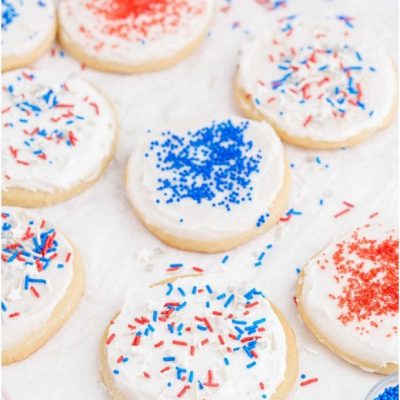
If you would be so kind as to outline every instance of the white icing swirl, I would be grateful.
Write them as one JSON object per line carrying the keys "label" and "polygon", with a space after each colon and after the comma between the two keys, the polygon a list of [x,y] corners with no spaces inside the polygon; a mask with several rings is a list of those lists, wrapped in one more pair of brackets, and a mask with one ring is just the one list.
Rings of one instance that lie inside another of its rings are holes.
{"label": "white icing swirl", "polygon": [[48,191],[67,190],[81,183],[96,177],[100,171],[105,160],[111,153],[116,133],[116,122],[114,112],[107,100],[91,84],[75,75],[48,71],[34,71],[25,69],[10,72],[3,75],[2,108],[3,126],[3,147],[2,151],[3,161],[3,190],[17,187],[34,191],[39,190]]}
{"label": "white icing swirl", "polygon": [[212,17],[214,5],[212,0],[177,0],[144,2],[135,0],[130,3],[111,0],[61,0],[59,8],[59,14],[62,30],[75,45],[82,49],[90,56],[105,62],[112,62],[124,65],[137,65],[161,61],[182,51],[204,33]]}
{"label": "white icing swirl", "polygon": [[251,40],[244,47],[240,58],[238,76],[238,86],[248,95],[256,110],[291,136],[319,141],[332,142],[345,140],[370,129],[380,127],[392,112],[396,94],[396,82],[394,69],[390,59],[382,44],[363,31],[351,24],[338,18],[310,20],[297,17],[290,17],[281,23],[281,27]]}
{"label": "white icing swirl", "polygon": [[[121,312],[108,330],[106,353],[109,368],[116,386],[127,398],[141,400],[162,399],[176,399],[179,393],[184,399],[213,399],[217,400],[252,399],[270,398],[285,378],[287,347],[285,331],[267,299],[245,282],[227,287],[228,281],[223,282],[217,273],[204,277],[178,279],[174,284],[157,286],[150,289],[138,285],[127,295]],[[132,345],[139,330],[142,334],[140,342]],[[172,308],[169,317],[163,322],[168,307]],[[149,321],[141,325],[144,318]],[[174,306],[166,305],[173,302]]]}
{"label": "white icing swirl", "polygon": [[47,36],[51,34],[55,24],[55,9],[52,0],[6,0],[2,2],[2,58],[23,56],[31,52],[44,41]]}
{"label": "white icing swirl", "polygon": [[[226,120],[222,119],[215,122],[208,120],[188,120],[174,125],[173,129],[144,133],[137,141],[127,167],[127,191],[134,208],[142,215],[146,222],[165,231],[184,238],[205,240],[224,239],[259,228],[267,221],[271,205],[284,183],[285,166],[283,146],[273,129],[267,124],[234,117]],[[226,137],[220,141],[217,130],[211,133],[211,126],[227,125],[232,124],[230,129],[226,129]],[[162,144],[173,134],[180,143],[176,149]],[[213,140],[206,142],[210,137],[192,134],[207,129]],[[241,139],[230,132],[237,131],[238,127],[242,130]],[[166,149],[162,163],[158,159],[158,153]],[[175,187],[171,189],[158,190],[163,186]],[[153,141],[160,143],[151,150]],[[166,186],[159,181],[168,182]],[[242,139],[243,145],[237,146]],[[231,154],[227,149],[233,149]]]}
{"label": "white icing swirl", "polygon": [[66,294],[72,280],[74,255],[72,247],[66,238],[56,230],[49,222],[45,221],[37,214],[21,208],[3,207],[2,212],[2,324],[2,350],[8,350],[22,342],[35,332],[43,329],[53,310]]}
{"label": "white icing swirl", "polygon": [[[332,244],[308,263],[304,270],[303,288],[300,300],[308,319],[327,339],[341,351],[352,355],[358,360],[377,366],[385,366],[389,363],[398,363],[398,336],[397,332],[398,312],[398,300],[396,296],[398,281],[397,273],[398,243],[397,233],[378,224],[374,224],[360,228],[342,238],[339,242]],[[338,265],[349,266],[354,272],[346,271]],[[392,308],[391,312],[385,308]],[[394,293],[390,294],[394,287]]]}

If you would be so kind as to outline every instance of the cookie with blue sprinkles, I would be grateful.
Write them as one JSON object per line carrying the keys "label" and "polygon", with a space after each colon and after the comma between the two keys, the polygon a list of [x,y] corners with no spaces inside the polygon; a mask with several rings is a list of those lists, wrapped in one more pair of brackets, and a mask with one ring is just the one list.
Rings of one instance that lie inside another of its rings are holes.
{"label": "cookie with blue sprinkles", "polygon": [[106,385],[115,400],[154,400],[158,399],[209,400],[282,400],[286,398],[296,380],[298,365],[297,348],[294,334],[285,318],[260,289],[240,280],[224,275],[224,280],[217,274],[211,274],[206,277],[188,277],[165,281],[149,288],[137,285],[127,294],[121,310],[106,329],[101,345],[101,371]]}
{"label": "cookie with blue sprinkles", "polygon": [[2,37],[1,41],[2,47],[2,71],[5,71],[22,67],[34,62],[49,48],[55,37],[56,31],[56,21],[55,8],[53,0],[2,0],[1,9],[2,7]]}
{"label": "cookie with blue sprinkles", "polygon": [[1,307],[2,313],[2,364],[8,364],[25,359],[42,347],[66,322],[73,314],[78,305],[84,289],[84,267],[79,253],[71,241],[49,222],[33,212],[22,208],[3,207],[1,215],[2,233],[1,275],[2,279]]}
{"label": "cookie with blue sprinkles", "polygon": [[128,163],[126,177],[127,194],[138,217],[147,228],[162,241],[174,247],[186,250],[212,253],[231,249],[255,237],[268,229],[277,222],[286,209],[289,191],[289,172],[282,144],[275,132],[267,123],[233,117],[216,120],[203,119],[182,121],[162,130],[149,130],[141,135],[135,144],[133,152]]}

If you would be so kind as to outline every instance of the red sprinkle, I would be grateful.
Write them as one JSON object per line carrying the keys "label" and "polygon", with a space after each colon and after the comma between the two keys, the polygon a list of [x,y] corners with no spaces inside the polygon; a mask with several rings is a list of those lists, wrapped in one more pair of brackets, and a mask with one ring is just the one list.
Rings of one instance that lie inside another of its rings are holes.
{"label": "red sprinkle", "polygon": [[112,333],[109,337],[106,342],[106,345],[109,345],[114,339],[116,335],[114,334],[116,333]]}
{"label": "red sprinkle", "polygon": [[318,382],[318,378],[314,378],[307,380],[300,383],[300,386],[306,386],[313,383]]}

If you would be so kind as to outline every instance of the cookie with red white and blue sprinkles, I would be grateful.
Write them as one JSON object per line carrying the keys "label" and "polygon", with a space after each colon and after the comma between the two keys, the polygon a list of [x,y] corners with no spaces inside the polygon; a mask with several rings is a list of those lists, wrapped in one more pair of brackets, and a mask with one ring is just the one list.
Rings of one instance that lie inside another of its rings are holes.
{"label": "cookie with red white and blue sprinkles", "polygon": [[76,58],[93,68],[109,72],[134,73],[157,70],[171,66],[185,58],[198,47],[205,37],[213,16],[214,6],[214,0],[154,0],[148,1],[134,0],[60,0],[59,15],[60,26],[59,39],[63,46]]}
{"label": "cookie with red white and blue sprinkles", "polygon": [[366,225],[353,231],[329,246],[308,263],[299,278],[297,299],[300,313],[306,324],[318,339],[334,352],[347,361],[356,365],[365,370],[386,374],[395,372],[398,368],[398,347],[399,277],[398,273],[399,247],[398,235],[395,229],[386,228],[380,223]]}
{"label": "cookie with red white and blue sprinkles", "polygon": [[37,60],[50,46],[54,40],[56,32],[56,21],[55,8],[52,0],[2,0],[2,61],[2,71],[18,68],[22,67]]}
{"label": "cookie with red white and blue sprinkles", "polygon": [[3,163],[2,168],[3,204],[27,207],[38,207],[63,201],[76,195],[90,186],[99,178],[113,156],[117,134],[117,122],[115,113],[109,101],[91,84],[73,74],[40,70],[30,70],[26,69],[9,72],[3,75],[2,100],[2,134],[3,142],[2,153]]}
{"label": "cookie with red white and blue sprinkles", "polygon": [[282,144],[273,129],[265,123],[233,117],[218,120],[198,119],[175,122],[171,129],[149,130],[138,138],[127,166],[127,194],[138,216],[145,226],[161,240],[174,247],[186,250],[206,252],[217,252],[233,248],[251,239],[270,228],[279,219],[286,209],[290,185],[289,172]]}
{"label": "cookie with red white and blue sprinkles", "polygon": [[273,125],[283,140],[296,145],[309,148],[339,148],[359,143],[378,130],[385,127],[390,123],[395,112],[396,94],[396,80],[395,71],[390,58],[383,45],[358,27],[352,18],[341,15],[333,18],[322,18],[311,20],[294,15],[281,19],[279,27],[249,41],[242,50],[235,85],[235,95],[244,113],[251,118],[267,120]]}
{"label": "cookie with red white and blue sprinkles", "polygon": [[67,238],[50,223],[31,211],[20,208],[4,207],[2,211],[2,260],[1,264],[2,286],[2,297],[1,301],[2,315],[2,363],[7,364],[25,359],[44,345],[63,324],[68,320],[75,310],[83,293],[84,281],[84,268],[78,252]]}
{"label": "cookie with red white and blue sprinkles", "polygon": [[126,298],[121,311],[106,330],[101,351],[101,368],[104,380],[113,397],[118,400],[127,399],[147,400],[158,399],[219,399],[228,400],[239,399],[282,400],[290,392],[297,375],[297,349],[294,335],[288,323],[283,316],[261,291],[245,282],[230,281],[215,274],[204,277],[181,278],[156,285],[150,288],[140,286],[133,288]]}

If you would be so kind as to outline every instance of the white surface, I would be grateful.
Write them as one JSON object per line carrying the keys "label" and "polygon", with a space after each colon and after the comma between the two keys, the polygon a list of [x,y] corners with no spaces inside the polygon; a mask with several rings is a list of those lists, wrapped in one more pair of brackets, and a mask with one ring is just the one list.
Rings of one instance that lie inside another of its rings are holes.
{"label": "white surface", "polygon": [[[85,70],[81,74],[98,84],[115,103],[121,119],[121,138],[116,157],[104,177],[96,186],[73,200],[39,211],[74,240],[81,250],[87,265],[87,281],[86,292],[77,312],[61,331],[35,355],[20,363],[3,368],[3,383],[14,400],[52,400],[109,399],[98,373],[98,351],[100,339],[107,322],[119,309],[125,292],[132,282],[151,283],[164,278],[167,265],[171,262],[181,262],[209,269],[215,268],[225,254],[200,255],[181,252],[164,246],[144,229],[131,211],[124,189],[123,174],[135,135],[164,119],[225,115],[239,112],[233,100],[232,85],[238,49],[246,38],[248,32],[260,33],[270,20],[287,14],[284,10],[268,12],[252,0],[234,0],[232,11],[225,13],[218,11],[227,2],[217,0],[217,15],[209,37],[199,51],[175,68],[157,73],[133,76],[121,76]],[[289,160],[296,165],[292,170],[293,184],[290,207],[304,213],[274,228],[268,233],[230,253],[226,266],[256,282],[283,311],[294,328],[297,336],[300,356],[300,371],[309,378],[318,377],[319,382],[302,388],[297,382],[289,400],[363,400],[368,390],[382,377],[361,371],[339,359],[318,343],[301,322],[292,298],[297,277],[296,268],[301,266],[335,237],[366,221],[373,212],[378,211],[383,219],[397,218],[397,128],[394,123],[389,129],[376,135],[369,141],[352,149],[326,152],[307,151],[286,145]],[[303,11],[310,16],[321,12],[356,16],[355,23],[365,23],[388,47],[392,56],[396,58],[397,4],[396,0],[289,0],[289,13]],[[36,66],[79,71],[79,64],[66,57],[51,57],[49,52]],[[356,204],[351,211],[336,220],[333,215],[344,209],[343,200]],[[258,256],[270,242],[273,246],[264,258],[260,267],[253,266]],[[148,258],[155,248],[162,249],[163,255]],[[240,21],[240,26],[232,30],[234,21]],[[314,160],[319,155],[322,165]],[[318,203],[323,197],[324,205]]]}

